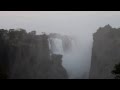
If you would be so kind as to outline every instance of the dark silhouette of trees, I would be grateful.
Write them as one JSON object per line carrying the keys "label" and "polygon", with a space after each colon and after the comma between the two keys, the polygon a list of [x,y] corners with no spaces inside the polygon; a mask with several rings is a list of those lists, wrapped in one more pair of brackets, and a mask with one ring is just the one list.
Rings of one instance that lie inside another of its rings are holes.
{"label": "dark silhouette of trees", "polygon": [[112,74],[116,75],[115,76],[115,79],[120,79],[120,63],[119,63],[114,66],[114,70],[112,70]]}
{"label": "dark silhouette of trees", "polygon": [[27,34],[26,30],[22,29],[17,30],[13,29],[6,30],[4,29],[0,29],[0,79],[4,79],[8,78],[9,66],[11,62],[15,62],[12,60],[14,60],[15,54],[17,50],[18,46],[25,44],[27,45],[28,44],[33,40],[33,37],[31,37],[36,35],[36,31],[32,31],[28,33]]}

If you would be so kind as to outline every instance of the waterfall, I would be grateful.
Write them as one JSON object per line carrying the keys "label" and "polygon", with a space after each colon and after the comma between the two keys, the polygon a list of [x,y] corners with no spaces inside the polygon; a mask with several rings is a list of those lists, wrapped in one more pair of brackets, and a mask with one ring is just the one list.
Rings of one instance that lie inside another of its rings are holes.
{"label": "waterfall", "polygon": [[[49,47],[52,55],[53,54],[58,54],[63,55],[63,59],[62,57],[63,63],[62,62],[63,67],[65,67],[69,75],[69,78],[74,78],[71,76],[75,76],[76,74],[76,67],[78,70],[79,67],[77,66],[79,65],[75,65],[76,61],[80,61],[79,58],[80,56],[78,50],[79,52],[79,44],[77,43],[78,41],[77,40],[72,38],[73,39],[66,37],[63,36],[62,38],[58,38],[52,37],[49,38]],[[69,39],[70,41],[71,42],[68,41]],[[76,63],[78,64],[78,62]],[[72,45],[69,45],[70,44]]]}
{"label": "waterfall", "polygon": [[80,39],[79,38],[75,36],[76,37],[70,36],[65,36],[67,35],[63,36],[61,34],[61,36],[58,34],[52,34],[49,38],[49,47],[52,55],[53,54],[58,54],[63,55],[62,61],[63,60],[62,64],[65,69],[66,69],[70,79],[77,78],[81,79],[82,77],[87,78],[89,65],[88,64],[90,63],[86,62],[89,60],[87,56],[86,58],[86,54],[89,55],[88,49],[90,52],[89,47],[86,47],[86,44],[88,43],[80,41]]}

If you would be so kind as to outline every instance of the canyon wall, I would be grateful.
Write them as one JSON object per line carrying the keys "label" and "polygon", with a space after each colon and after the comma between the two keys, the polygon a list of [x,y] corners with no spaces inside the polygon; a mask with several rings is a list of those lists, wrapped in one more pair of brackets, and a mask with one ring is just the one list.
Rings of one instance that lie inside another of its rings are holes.
{"label": "canyon wall", "polygon": [[117,28],[113,28],[109,25],[104,26],[106,27],[100,27],[97,31],[97,32],[93,34],[93,42],[94,40],[93,45],[92,51],[91,66],[89,76],[90,79],[113,79],[114,77],[111,72],[113,69],[115,64],[119,63],[120,61],[120,28],[116,29]]}
{"label": "canyon wall", "polygon": [[54,54],[50,55],[49,43],[48,39],[49,37],[45,33],[41,35],[36,35],[36,32],[34,31],[27,33],[24,29],[16,30],[12,29],[8,30],[0,29],[0,78],[3,79],[67,79],[68,77],[67,72],[62,65],[62,55],[56,54]]}

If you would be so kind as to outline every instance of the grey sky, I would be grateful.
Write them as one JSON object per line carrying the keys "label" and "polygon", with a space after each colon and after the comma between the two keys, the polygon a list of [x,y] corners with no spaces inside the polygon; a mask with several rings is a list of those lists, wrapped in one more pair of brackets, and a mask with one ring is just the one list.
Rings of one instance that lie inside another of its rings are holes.
{"label": "grey sky", "polygon": [[43,31],[52,32],[57,32],[66,33],[70,34],[74,32],[72,31],[75,31],[79,33],[79,31],[81,31],[85,30],[87,32],[91,31],[95,31],[99,26],[104,26],[104,25],[109,23],[110,24],[113,26],[117,26],[118,28],[120,21],[120,12],[118,11],[0,11],[0,27],[3,28],[23,28],[27,29],[31,31],[32,30],[37,30],[39,32]]}

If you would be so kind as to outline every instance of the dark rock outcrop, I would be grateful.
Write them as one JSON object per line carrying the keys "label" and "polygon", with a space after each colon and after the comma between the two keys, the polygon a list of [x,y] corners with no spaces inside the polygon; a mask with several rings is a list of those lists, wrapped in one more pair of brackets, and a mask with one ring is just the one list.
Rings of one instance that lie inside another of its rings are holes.
{"label": "dark rock outcrop", "polygon": [[37,32],[33,31],[29,33],[22,29],[18,30],[10,29],[9,31],[7,30],[1,29],[0,32],[0,78],[5,79],[66,79],[68,78],[66,70],[63,68],[62,63],[62,56],[60,55],[50,55],[49,45],[48,38],[49,38],[48,35],[45,34],[41,35],[36,35],[36,33]]}
{"label": "dark rock outcrop", "polygon": [[111,72],[113,69],[115,64],[119,63],[120,61],[120,28],[116,29],[117,28],[113,28],[109,25],[104,26],[106,27],[99,28],[97,32],[95,34],[94,32],[93,39],[94,40],[93,45],[92,51],[91,66],[89,76],[90,79],[113,79],[114,77]]}
{"label": "dark rock outcrop", "polygon": [[51,56],[52,62],[52,67],[50,69],[50,73],[49,71],[50,75],[49,77],[52,79],[59,79],[57,78],[61,79],[65,79],[68,78],[67,72],[66,71],[62,65],[62,55],[58,55],[54,54]]}

